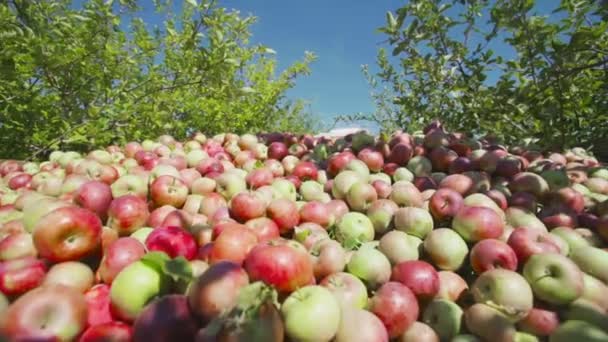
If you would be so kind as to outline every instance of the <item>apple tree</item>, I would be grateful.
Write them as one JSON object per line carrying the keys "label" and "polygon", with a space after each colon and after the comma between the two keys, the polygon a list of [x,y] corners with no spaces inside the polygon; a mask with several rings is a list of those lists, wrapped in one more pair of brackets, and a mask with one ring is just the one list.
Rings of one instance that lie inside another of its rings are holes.
{"label": "apple tree", "polygon": [[154,0],[155,15],[161,16],[160,24],[154,25],[144,21],[144,9],[138,7],[135,0],[92,0],[84,1],[8,0],[0,3],[0,158],[40,158],[54,149],[84,150],[96,146],[154,137],[166,133],[182,138],[193,131],[199,130],[207,134],[222,132],[256,132],[266,130],[306,131],[312,127],[305,102],[286,99],[285,92],[293,86],[297,77],[309,74],[309,65],[316,57],[307,51],[301,60],[279,72],[273,50],[263,45],[250,43],[250,28],[257,18],[223,8],[211,0],[190,0],[174,3],[168,0]]}
{"label": "apple tree", "polygon": [[371,120],[386,129],[403,128],[419,129],[423,123],[438,117],[450,128],[478,134],[493,134],[510,143],[528,138],[543,147],[556,149],[576,145],[591,147],[606,159],[608,153],[608,1],[574,0],[548,1],[554,8],[553,13],[543,13],[535,0],[412,0],[395,11],[387,13],[386,25],[379,29],[386,39],[377,56],[377,70],[364,66],[364,73],[372,87],[372,96],[376,104],[375,112],[350,115],[345,118]]}

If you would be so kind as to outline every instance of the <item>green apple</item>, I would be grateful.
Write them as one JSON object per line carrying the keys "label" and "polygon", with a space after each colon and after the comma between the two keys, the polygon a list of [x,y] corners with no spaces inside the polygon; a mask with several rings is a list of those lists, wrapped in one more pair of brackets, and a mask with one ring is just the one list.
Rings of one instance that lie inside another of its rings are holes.
{"label": "green apple", "polygon": [[391,273],[391,265],[387,257],[377,249],[370,247],[363,247],[353,253],[347,265],[347,271],[362,280],[369,289],[376,289],[389,280]]}
{"label": "green apple", "polygon": [[[227,200],[231,199],[239,193],[246,191],[247,187],[246,183],[245,178],[232,173],[225,172],[219,176],[216,180],[216,191],[223,197]],[[293,190],[295,197],[295,187]]]}
{"label": "green apple", "polygon": [[122,196],[130,194],[140,196],[146,196],[148,191],[148,185],[146,179],[137,175],[133,174],[128,174],[120,177],[111,185],[111,189],[113,198],[117,198]]}
{"label": "green apple", "polygon": [[608,341],[608,333],[593,325],[584,321],[570,320],[561,324],[549,337],[549,342],[571,342],[575,341],[596,342],[603,342]]}
{"label": "green apple", "polygon": [[455,271],[459,269],[463,264],[469,251],[468,246],[461,236],[452,229],[444,228],[439,228],[431,231],[424,240],[423,244],[424,250],[432,263],[438,268],[442,270]]}
{"label": "green apple", "polygon": [[299,189],[299,193],[304,201],[308,201],[319,200],[325,192],[324,193],[324,188],[322,184],[316,181],[312,180],[307,180],[302,183]]}
{"label": "green apple", "polygon": [[589,246],[589,242],[585,239],[573,229],[568,227],[557,227],[551,230],[550,234],[557,236],[561,238],[568,244],[570,253],[575,249],[580,247]]}
{"label": "green apple", "polygon": [[397,338],[396,342],[439,342],[439,337],[435,331],[428,325],[419,321],[415,321],[401,336]]}
{"label": "green apple", "polygon": [[419,260],[419,250],[423,242],[420,238],[405,233],[401,231],[393,230],[385,234],[380,240],[379,247],[378,249],[388,258],[392,265],[405,261],[414,260]]}
{"label": "green apple", "polygon": [[470,307],[465,311],[464,318],[467,327],[470,332],[480,337],[486,341],[513,341],[516,333],[515,325],[505,316],[497,310],[485,304],[477,303]]}
{"label": "green apple", "polygon": [[433,230],[434,225],[433,218],[427,210],[415,207],[405,207],[397,210],[394,215],[394,221],[395,229],[417,237],[423,240],[431,230]]}
{"label": "green apple", "polygon": [[511,320],[515,322],[525,317],[533,307],[533,293],[531,288],[525,278],[516,272],[504,269],[496,268],[482,273],[475,281],[471,289],[471,291],[476,302],[488,305],[498,310]]}
{"label": "green apple", "polygon": [[131,233],[130,237],[132,237],[136,239],[142,243],[145,247],[145,243],[148,236],[154,229],[155,228],[147,227],[142,227]]}
{"label": "green apple", "polygon": [[422,321],[430,326],[437,334],[441,340],[450,340],[460,332],[463,313],[462,309],[454,302],[442,299],[436,299],[428,304],[423,313]]}
{"label": "green apple", "polygon": [[313,285],[301,288],[292,293],[283,303],[281,307],[281,313],[284,322],[286,335],[293,341],[330,341],[336,334],[339,327],[341,312],[339,304],[329,290],[321,286]]}
{"label": "green apple", "polygon": [[423,156],[415,156],[410,159],[406,167],[410,171],[417,177],[429,175],[432,171],[432,165],[431,161],[427,158]]}
{"label": "green apple", "polygon": [[552,304],[561,305],[567,304],[577,299],[582,295],[584,286],[583,278],[583,274],[577,265],[570,259],[560,254],[550,253],[541,253],[532,255],[523,267],[523,274],[530,285],[536,297]]}
{"label": "green apple", "polygon": [[525,227],[529,229],[535,229],[543,232],[547,232],[547,229],[543,222],[533,213],[521,208],[517,207],[510,207],[505,211],[507,224],[513,227]]}
{"label": "green apple", "polygon": [[607,332],[608,332],[608,315],[605,309],[598,305],[585,299],[578,299],[570,304],[564,315],[565,320],[577,320],[584,321],[598,327]]}
{"label": "green apple", "polygon": [[144,260],[140,260],[129,265],[120,271],[112,283],[110,291],[110,299],[113,310],[121,319],[132,322],[149,302],[158,296],[164,294],[167,290],[169,285],[169,281],[161,272],[155,264],[147,262]]}
{"label": "green apple", "polygon": [[360,179],[364,182],[368,182],[369,180],[370,172],[368,166],[362,161],[358,159],[354,159],[349,162],[345,166],[344,170],[349,170],[353,171],[359,175]]}
{"label": "green apple", "polygon": [[339,199],[345,199],[348,192],[354,183],[363,182],[364,180],[359,173],[351,170],[342,170],[334,179],[332,185],[332,194],[334,198]]}
{"label": "green apple", "polygon": [[584,272],[600,280],[606,284],[608,284],[608,251],[593,247],[588,246],[575,249],[571,252],[571,258],[580,268]]}
{"label": "green apple", "polygon": [[405,181],[412,182],[414,179],[414,174],[408,169],[404,167],[400,167],[395,170],[395,171],[393,175],[393,178],[395,182],[400,181]]}
{"label": "green apple", "polygon": [[389,185],[393,184],[392,183],[392,180],[390,176],[388,174],[380,172],[380,173],[371,174],[369,178],[369,182],[370,184],[374,182],[376,180],[380,180],[385,182]]}
{"label": "green apple", "polygon": [[475,193],[465,197],[463,203],[466,206],[470,206],[474,207],[479,206],[485,207],[493,210],[500,216],[502,220],[506,219],[505,213],[491,198],[484,194],[479,193]]}
{"label": "green apple", "polygon": [[534,335],[523,332],[517,331],[514,336],[513,341],[516,342],[537,342],[539,341],[538,337],[534,336]]}
{"label": "green apple", "polygon": [[373,240],[375,235],[374,227],[370,219],[362,213],[354,212],[348,212],[339,219],[336,225],[335,232],[336,240],[340,242],[346,249],[351,249],[357,246],[358,244],[368,242]]}
{"label": "green apple", "polygon": [[34,202],[30,202],[23,210],[23,223],[25,228],[28,232],[32,233],[38,222],[47,214],[59,208],[70,206],[70,204],[66,202],[51,198],[44,198],[39,201]]}
{"label": "green apple", "polygon": [[275,179],[271,185],[271,186],[275,192],[280,198],[287,199],[295,202],[297,198],[297,194],[295,186],[292,182],[286,179]]}
{"label": "green apple", "polygon": [[583,295],[582,293],[581,299],[585,299],[594,303],[600,306],[606,310],[608,310],[608,296],[605,294],[608,294],[608,286],[596,278],[595,278],[585,273],[583,274],[584,286]]}

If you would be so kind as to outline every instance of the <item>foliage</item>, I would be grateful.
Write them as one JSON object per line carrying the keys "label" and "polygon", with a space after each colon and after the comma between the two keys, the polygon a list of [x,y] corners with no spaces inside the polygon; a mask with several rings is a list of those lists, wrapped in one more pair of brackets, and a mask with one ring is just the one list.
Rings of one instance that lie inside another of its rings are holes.
{"label": "foliage", "polygon": [[250,27],[257,18],[224,9],[211,0],[187,0],[179,7],[169,1],[154,1],[157,15],[162,16],[163,22],[160,27],[150,27],[141,19],[142,9],[136,6],[135,1],[91,0],[78,7],[70,0],[11,0],[0,4],[0,157],[22,158],[41,157],[54,148],[84,150],[96,146],[154,137],[166,133],[182,138],[194,130],[200,130],[207,134],[222,132],[256,132],[266,130],[306,131],[312,128],[304,102],[287,100],[284,92],[293,87],[296,77],[309,74],[309,65],[316,57],[311,53],[306,52],[304,58],[278,74],[273,50],[265,46],[250,44]]}
{"label": "foliage", "polygon": [[[551,15],[538,15],[534,0],[411,0],[393,13],[387,13],[387,24],[379,30],[387,37],[388,48],[380,49],[377,58],[379,72],[373,73],[365,66],[364,72],[373,88],[372,95],[377,108],[374,113],[352,115],[350,119],[364,119],[374,121],[385,129],[406,128],[419,129],[423,123],[438,117],[451,128],[481,134],[492,133],[511,143],[526,137],[537,139],[548,148],[560,149],[565,146],[582,145],[586,147],[603,142],[608,150],[608,3],[591,0],[563,0]],[[494,51],[498,45],[512,49],[501,54]]]}

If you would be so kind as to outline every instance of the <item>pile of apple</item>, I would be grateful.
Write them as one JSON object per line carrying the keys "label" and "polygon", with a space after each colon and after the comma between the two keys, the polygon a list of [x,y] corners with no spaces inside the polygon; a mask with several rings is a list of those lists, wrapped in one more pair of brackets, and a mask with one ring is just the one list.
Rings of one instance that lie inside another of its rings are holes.
{"label": "pile of apple", "polygon": [[87,154],[55,151],[42,163],[0,160],[0,336],[12,341],[312,341],[361,342],[390,341],[608,341],[608,169],[579,147],[561,153],[541,151],[532,145],[504,147],[489,137],[474,139],[461,133],[448,133],[439,122],[432,122],[421,132],[375,137],[363,132],[337,139],[287,134],[225,134],[208,137],[199,132],[183,143],[169,136],[95,150]]}

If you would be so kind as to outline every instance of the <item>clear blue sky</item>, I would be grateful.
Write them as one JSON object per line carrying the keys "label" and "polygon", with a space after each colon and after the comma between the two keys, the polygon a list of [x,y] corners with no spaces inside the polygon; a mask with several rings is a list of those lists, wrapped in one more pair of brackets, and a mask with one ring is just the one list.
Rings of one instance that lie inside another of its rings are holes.
{"label": "clear blue sky", "polygon": [[253,27],[254,41],[261,42],[277,50],[277,58],[283,67],[302,57],[305,50],[312,51],[318,56],[318,60],[312,65],[312,75],[299,80],[289,95],[310,100],[312,111],[321,117],[328,120],[337,114],[373,111],[373,107],[369,94],[369,87],[361,71],[361,64],[374,64],[376,52],[383,37],[375,29],[385,24],[385,11],[397,9],[404,1],[392,0],[318,0],[296,1],[272,0],[219,0],[226,7],[239,9],[244,13],[252,13],[260,19]]}

